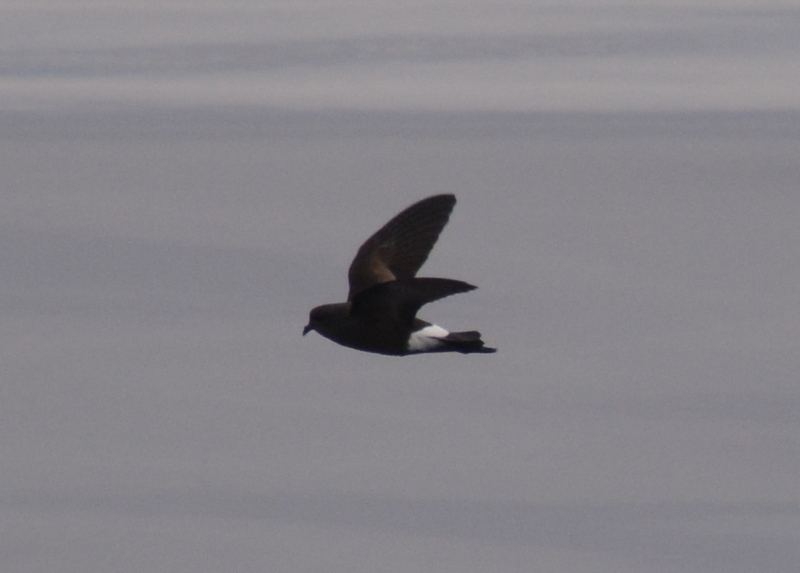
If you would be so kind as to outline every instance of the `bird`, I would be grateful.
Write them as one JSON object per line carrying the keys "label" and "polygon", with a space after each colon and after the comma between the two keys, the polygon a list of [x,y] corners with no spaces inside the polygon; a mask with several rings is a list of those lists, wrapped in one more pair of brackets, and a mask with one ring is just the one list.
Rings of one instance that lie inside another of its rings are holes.
{"label": "bird", "polygon": [[493,353],[497,350],[486,346],[478,331],[450,332],[442,327],[415,317],[421,306],[445,297],[474,290],[477,286],[455,279],[416,277],[446,224],[456,203],[454,194],[440,194],[418,201],[395,216],[361,245],[348,270],[349,293],[346,302],[320,305],[310,311],[308,324],[303,328],[303,335],[313,331],[343,346],[362,351],[395,356],[445,352],[474,353]]}

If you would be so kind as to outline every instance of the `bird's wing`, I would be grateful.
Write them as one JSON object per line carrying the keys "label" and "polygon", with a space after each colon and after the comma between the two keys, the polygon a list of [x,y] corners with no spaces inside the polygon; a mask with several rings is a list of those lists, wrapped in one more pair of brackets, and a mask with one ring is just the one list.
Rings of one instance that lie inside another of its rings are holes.
{"label": "bird's wing", "polygon": [[433,196],[415,203],[394,217],[364,243],[359,249],[348,271],[349,289],[348,300],[352,300],[357,294],[373,285],[394,280],[413,278],[428,256],[448,220],[456,201],[455,195],[450,194]]}
{"label": "bird's wing", "polygon": [[353,299],[351,314],[371,321],[378,320],[397,321],[401,324],[410,325],[414,319],[417,312],[423,305],[445,297],[474,290],[475,286],[459,280],[427,277],[423,278],[402,279],[378,284],[358,293]]}

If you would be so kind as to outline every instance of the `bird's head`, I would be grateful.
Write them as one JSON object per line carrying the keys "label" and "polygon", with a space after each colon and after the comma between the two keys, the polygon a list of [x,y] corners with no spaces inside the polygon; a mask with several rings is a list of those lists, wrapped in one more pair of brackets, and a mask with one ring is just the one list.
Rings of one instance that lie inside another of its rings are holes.
{"label": "bird's head", "polygon": [[324,336],[334,328],[338,319],[349,316],[350,310],[350,303],[333,303],[319,306],[312,309],[309,314],[309,321],[303,330],[303,337],[312,330],[318,332]]}

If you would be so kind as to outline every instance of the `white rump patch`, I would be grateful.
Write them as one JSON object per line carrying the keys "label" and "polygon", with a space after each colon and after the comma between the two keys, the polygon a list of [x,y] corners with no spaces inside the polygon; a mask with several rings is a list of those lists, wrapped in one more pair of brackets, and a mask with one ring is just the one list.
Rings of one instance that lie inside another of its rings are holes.
{"label": "white rump patch", "polygon": [[450,332],[437,325],[433,324],[412,333],[409,338],[407,346],[409,352],[428,352],[438,348],[444,344],[440,339],[446,337]]}

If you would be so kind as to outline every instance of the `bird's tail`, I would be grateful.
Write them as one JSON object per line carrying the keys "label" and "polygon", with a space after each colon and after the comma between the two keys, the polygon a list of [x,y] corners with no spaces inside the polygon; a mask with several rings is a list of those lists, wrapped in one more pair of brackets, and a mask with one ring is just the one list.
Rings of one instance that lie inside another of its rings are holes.
{"label": "bird's tail", "polygon": [[462,332],[451,332],[445,337],[441,339],[451,350],[463,353],[492,353],[496,352],[496,348],[486,347],[481,339],[481,334],[477,331],[464,331]]}

